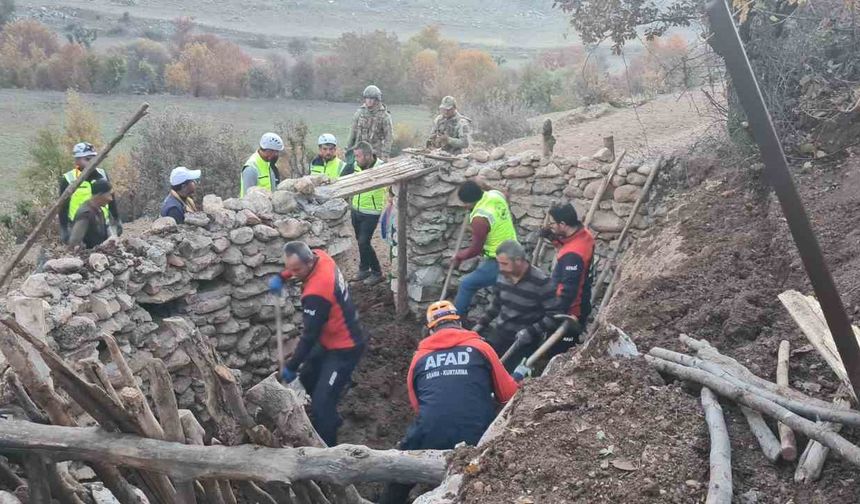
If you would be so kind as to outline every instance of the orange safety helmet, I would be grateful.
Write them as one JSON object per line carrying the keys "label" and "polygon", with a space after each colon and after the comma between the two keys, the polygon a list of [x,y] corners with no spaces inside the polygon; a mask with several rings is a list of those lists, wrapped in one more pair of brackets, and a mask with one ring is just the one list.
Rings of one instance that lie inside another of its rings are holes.
{"label": "orange safety helmet", "polygon": [[428,308],[426,312],[427,328],[432,329],[440,323],[447,320],[452,321],[459,321],[460,317],[457,312],[456,307],[449,300],[442,300],[444,301],[433,302]]}

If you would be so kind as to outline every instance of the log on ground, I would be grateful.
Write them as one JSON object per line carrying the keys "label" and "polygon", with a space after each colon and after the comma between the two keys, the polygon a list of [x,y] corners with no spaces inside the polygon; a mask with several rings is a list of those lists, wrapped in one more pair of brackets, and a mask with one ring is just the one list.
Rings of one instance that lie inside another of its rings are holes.
{"label": "log on ground", "polygon": [[384,482],[438,484],[444,478],[447,466],[445,458],[447,452],[438,450],[405,451],[391,450],[375,450],[362,446],[344,444],[333,448],[269,448],[250,445],[234,446],[193,446],[104,431],[100,429],[51,426],[12,420],[0,421],[0,449],[13,450],[33,450],[49,454],[54,459],[96,460],[111,464],[158,472],[186,480],[212,478],[287,482],[309,480],[318,480],[342,485],[357,482]]}

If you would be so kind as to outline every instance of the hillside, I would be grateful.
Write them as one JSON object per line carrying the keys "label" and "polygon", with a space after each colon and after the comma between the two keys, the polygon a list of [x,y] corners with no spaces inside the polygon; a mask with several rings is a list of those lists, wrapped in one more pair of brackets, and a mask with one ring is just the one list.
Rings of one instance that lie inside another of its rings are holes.
{"label": "hillside", "polygon": [[299,37],[332,39],[347,31],[365,32],[380,29],[392,31],[405,38],[429,24],[440,24],[444,35],[466,43],[496,46],[546,47],[565,43],[566,21],[560,12],[552,9],[552,1],[506,0],[487,10],[485,3],[475,0],[440,0],[432,3],[415,0],[384,0],[371,2],[360,0],[256,0],[251,2],[190,0],[120,0],[97,2],[86,0],[63,0],[47,3],[42,0],[18,0],[21,14],[52,19],[61,25],[77,17],[90,20],[105,30],[126,11],[132,17],[156,27],[177,17],[190,16],[208,31],[227,30],[278,37]]}

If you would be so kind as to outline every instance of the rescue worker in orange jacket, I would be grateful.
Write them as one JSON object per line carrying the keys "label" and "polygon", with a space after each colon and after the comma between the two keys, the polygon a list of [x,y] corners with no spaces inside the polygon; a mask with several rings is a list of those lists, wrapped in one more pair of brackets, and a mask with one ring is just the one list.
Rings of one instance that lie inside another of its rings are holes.
{"label": "rescue worker in orange jacket", "polygon": [[579,342],[579,335],[585,330],[591,309],[591,294],[593,280],[592,269],[595,241],[594,236],[579,220],[573,204],[568,204],[552,206],[549,211],[551,219],[550,226],[542,231],[542,236],[551,239],[557,250],[556,263],[550,278],[556,286],[559,312],[576,317],[579,321],[579,330],[571,330],[549,351],[548,358],[566,351]]}
{"label": "rescue worker in orange jacket", "polygon": [[269,283],[270,290],[275,294],[280,294],[285,281],[294,278],[302,283],[301,305],[303,312],[303,331],[298,346],[281,373],[284,382],[289,383],[298,378],[311,397],[311,418],[313,426],[328,446],[337,445],[337,431],[342,421],[337,412],[337,405],[365,348],[365,342],[356,311],[345,279],[331,256],[321,250],[311,250],[305,242],[293,241],[284,246],[285,270],[271,279]]}
{"label": "rescue worker in orange jacket", "polygon": [[[420,342],[409,369],[407,383],[410,402],[417,415],[399,446],[400,450],[439,449],[450,449],[460,442],[475,445],[495,417],[499,406],[510,400],[518,389],[518,385],[505,369],[494,350],[477,333],[462,328],[459,315],[451,301],[441,301],[429,305],[426,316],[430,335]],[[389,484],[384,491],[379,504],[398,504],[405,503],[412,485]]]}

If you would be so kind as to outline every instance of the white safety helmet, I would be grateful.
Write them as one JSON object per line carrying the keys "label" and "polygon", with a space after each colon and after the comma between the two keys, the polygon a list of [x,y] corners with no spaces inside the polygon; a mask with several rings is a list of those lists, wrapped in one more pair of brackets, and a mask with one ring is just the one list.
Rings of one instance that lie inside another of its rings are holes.
{"label": "white safety helmet", "polygon": [[263,135],[260,141],[260,148],[265,150],[284,151],[284,143],[280,136],[272,132],[268,132]]}
{"label": "white safety helmet", "polygon": [[320,135],[318,139],[318,145],[322,145],[329,144],[337,146],[337,141],[336,137],[332,134],[328,133],[323,133],[325,134]]}
{"label": "white safety helmet", "polygon": [[84,158],[98,155],[93,145],[87,142],[82,142],[77,144],[73,148],[73,154],[74,158]]}

